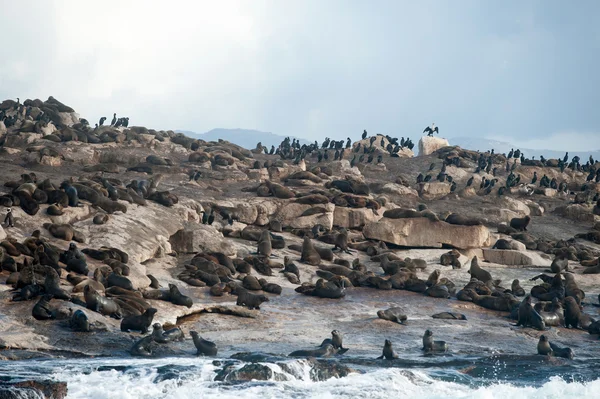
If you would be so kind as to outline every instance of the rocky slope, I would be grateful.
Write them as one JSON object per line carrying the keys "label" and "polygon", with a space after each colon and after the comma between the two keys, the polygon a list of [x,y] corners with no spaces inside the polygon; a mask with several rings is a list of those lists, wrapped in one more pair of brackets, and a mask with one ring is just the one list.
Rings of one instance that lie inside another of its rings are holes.
{"label": "rocky slope", "polygon": [[[119,303],[122,316],[139,314],[149,307],[158,309],[153,321],[168,327],[179,326],[187,338],[181,342],[152,345],[153,355],[192,355],[196,352],[188,332],[194,329],[218,344],[222,354],[249,351],[284,353],[318,344],[333,328],[345,332],[353,353],[379,353],[384,338],[402,332],[403,340],[396,348],[416,352],[424,329],[431,328],[464,353],[480,353],[494,348],[506,353],[535,352],[539,330],[511,328],[506,312],[481,307],[471,301],[435,298],[423,294],[424,289],[407,290],[397,281],[406,275],[413,286],[423,286],[433,270],[440,270],[442,279],[435,287],[458,291],[472,278],[468,273],[473,257],[499,281],[489,291],[515,305],[521,301],[510,294],[511,282],[518,278],[527,293],[536,283],[529,279],[548,270],[556,256],[565,258],[577,286],[586,293],[582,310],[597,320],[598,275],[593,273],[600,251],[598,184],[587,178],[598,164],[569,168],[527,164],[498,155],[481,154],[458,148],[420,143],[428,154],[414,158],[406,147],[394,153],[386,151],[391,138],[367,139],[341,153],[341,159],[321,159],[323,150],[282,143],[278,156],[247,150],[225,141],[205,142],[174,133],[138,127],[88,126],[72,109],[51,98],[47,101],[29,100],[22,105],[7,101],[0,104],[4,120],[0,124],[0,162],[2,166],[1,218],[11,207],[15,225],[0,228],[2,272],[0,276],[0,358],[15,359],[43,356],[129,356],[132,344],[144,336],[138,332],[121,332],[119,318],[108,317],[86,307],[83,287],[88,284]],[[57,293],[50,280],[54,273],[60,274],[60,293],[50,300],[50,320],[34,320],[32,310],[40,297],[14,301],[28,289]],[[558,327],[545,334],[586,352],[597,347],[597,339],[586,332]],[[376,318],[376,310],[402,305],[410,323],[402,327]],[[67,250],[73,237],[86,254],[82,262],[88,267],[81,274],[77,264],[53,258]],[[242,286],[269,299],[257,310],[235,305]],[[70,311],[83,310],[92,325],[92,332],[74,332],[70,327]],[[468,322],[459,324],[429,317],[444,310],[467,314]],[[518,232],[508,226],[514,218],[532,218],[525,232]],[[258,241],[268,240],[262,231],[269,231],[272,253],[256,255]],[[535,174],[556,181],[557,188],[528,184]],[[320,251],[314,262],[297,250],[310,243]],[[382,253],[397,261],[396,273],[384,273]],[[298,267],[300,280],[282,270],[286,256]],[[170,284],[191,300],[189,306],[176,305]],[[511,243],[511,249],[492,249],[499,238]],[[131,285],[123,291],[115,288],[124,276]],[[359,154],[373,155],[372,161],[355,162]],[[71,202],[69,187],[76,189],[79,204]],[[450,214],[460,215],[462,223],[447,223]],[[321,298],[335,292],[341,299]],[[341,242],[348,252],[335,248]],[[417,183],[426,174],[431,180]],[[520,184],[509,184],[519,175]]]}

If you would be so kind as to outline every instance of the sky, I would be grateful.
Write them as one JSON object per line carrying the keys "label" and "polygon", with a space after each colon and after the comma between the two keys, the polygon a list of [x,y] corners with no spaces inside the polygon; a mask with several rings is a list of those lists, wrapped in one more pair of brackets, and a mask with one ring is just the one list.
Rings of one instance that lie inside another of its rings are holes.
{"label": "sky", "polygon": [[0,30],[3,40],[0,62],[0,98],[46,98],[51,95],[72,107],[92,123],[113,113],[130,117],[130,125],[204,132],[214,128],[246,128],[322,141],[325,137],[357,139],[363,131],[418,139],[425,127],[435,122],[444,138],[475,136],[516,143],[531,148],[583,150],[600,149],[600,65],[599,1],[580,0],[573,4],[555,0],[483,1],[427,1],[280,0],[158,1],[0,0]]}

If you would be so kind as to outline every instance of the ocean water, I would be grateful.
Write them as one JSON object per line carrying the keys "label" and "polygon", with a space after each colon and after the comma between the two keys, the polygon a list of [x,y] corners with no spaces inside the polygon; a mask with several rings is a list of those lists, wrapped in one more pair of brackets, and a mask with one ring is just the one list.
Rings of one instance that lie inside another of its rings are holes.
{"label": "ocean water", "polygon": [[312,381],[309,374],[310,366],[305,360],[285,360],[287,373],[277,363],[263,363],[283,377],[284,381],[256,381],[240,383],[215,382],[214,378],[221,366],[213,363],[213,359],[199,358],[130,359],[108,358],[66,360],[36,360],[0,363],[0,375],[5,379],[50,379],[68,382],[68,398],[97,399],[220,398],[406,398],[477,398],[486,399],[599,398],[600,394],[599,364],[593,360],[571,363],[538,357],[509,358],[450,361],[436,366],[406,367],[406,363],[352,359],[343,363],[359,371],[342,378],[334,378],[321,382]]}

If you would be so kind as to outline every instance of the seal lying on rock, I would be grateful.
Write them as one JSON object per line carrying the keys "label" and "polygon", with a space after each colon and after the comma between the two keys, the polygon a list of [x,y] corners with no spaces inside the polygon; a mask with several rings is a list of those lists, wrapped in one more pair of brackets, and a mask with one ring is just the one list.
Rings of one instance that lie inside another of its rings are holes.
{"label": "seal lying on rock", "polygon": [[121,331],[125,332],[134,331],[139,331],[143,334],[147,333],[149,328],[152,323],[153,318],[157,311],[157,309],[153,308],[149,308],[141,315],[129,316],[122,319],[120,327]]}
{"label": "seal lying on rock", "polygon": [[169,284],[170,302],[176,305],[185,306],[189,308],[191,308],[193,304],[193,299],[188,296],[183,295],[179,290],[177,286],[173,284]]}
{"label": "seal lying on rock", "polygon": [[190,335],[191,335],[195,346],[197,350],[197,355],[212,356],[216,356],[218,351],[216,344],[210,341],[204,339],[195,331],[190,331]]}
{"label": "seal lying on rock", "polygon": [[450,312],[442,312],[432,315],[431,317],[436,319],[457,320],[467,320],[466,316],[463,314],[456,313]]}
{"label": "seal lying on rock", "polygon": [[384,345],[383,352],[381,356],[376,359],[382,359],[391,360],[396,359],[399,357],[398,356],[394,351],[392,346],[392,342],[390,340],[386,339]]}
{"label": "seal lying on rock", "polygon": [[327,344],[317,349],[311,350],[298,350],[293,352],[288,355],[290,357],[329,357],[333,355],[337,352],[332,344]]}
{"label": "seal lying on rock", "polygon": [[433,341],[433,332],[429,329],[425,331],[423,338],[423,347],[422,349],[426,352],[446,352],[448,349],[448,344],[444,341]]}
{"label": "seal lying on rock", "polygon": [[320,346],[321,347],[325,346],[326,345],[331,345],[336,349],[338,354],[342,354],[348,351],[348,348],[343,348],[343,334],[337,330],[334,330],[330,333],[332,334],[332,338],[328,338],[324,340],[323,341]]}
{"label": "seal lying on rock", "polygon": [[166,343],[174,341],[183,341],[184,337],[183,331],[178,327],[164,331],[162,325],[159,323],[154,323],[153,328],[152,335],[154,342],[161,343]]}
{"label": "seal lying on rock", "polygon": [[408,319],[406,315],[405,315],[400,307],[393,307],[391,308],[377,311],[377,314],[380,319],[386,320],[394,322],[401,324]]}
{"label": "seal lying on rock", "polygon": [[90,324],[87,315],[81,310],[77,310],[73,312],[73,308],[70,308],[71,316],[69,322],[70,328],[75,331],[84,332],[90,332]]}
{"label": "seal lying on rock", "polygon": [[544,320],[540,314],[535,310],[531,303],[531,295],[527,295],[523,300],[519,306],[518,311],[518,320],[516,326],[531,327],[535,328],[541,331],[546,330],[546,326]]}
{"label": "seal lying on rock", "polygon": [[568,359],[573,359],[574,357],[574,353],[571,348],[565,347],[563,348],[556,345],[551,342],[549,342],[549,344],[552,350],[552,354],[557,357],[560,357]]}
{"label": "seal lying on rock", "polygon": [[147,336],[142,338],[134,343],[134,344],[130,350],[130,354],[133,356],[142,356],[147,357],[152,356],[152,345],[154,341],[152,335]]}
{"label": "seal lying on rock", "polygon": [[102,296],[95,290],[89,285],[84,286],[84,296],[87,308],[96,312],[113,317],[113,318],[120,319],[122,316],[121,310],[118,304],[114,300]]}

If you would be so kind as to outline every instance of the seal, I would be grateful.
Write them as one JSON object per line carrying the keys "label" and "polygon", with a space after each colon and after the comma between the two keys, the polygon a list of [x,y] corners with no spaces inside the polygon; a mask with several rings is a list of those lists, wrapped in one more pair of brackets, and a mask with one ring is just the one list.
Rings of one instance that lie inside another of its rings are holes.
{"label": "seal", "polygon": [[327,344],[315,350],[298,350],[293,352],[288,355],[290,357],[329,357],[333,355],[337,352],[332,344]]}
{"label": "seal", "polygon": [[147,333],[150,326],[152,324],[153,318],[157,311],[157,309],[153,308],[148,308],[143,314],[139,315],[128,316],[122,319],[120,327],[122,332],[138,331],[143,334]]}
{"label": "seal", "polygon": [[184,337],[183,331],[178,327],[164,331],[162,325],[159,323],[154,323],[153,328],[152,335],[154,342],[161,343],[166,343],[176,341],[183,341]]}
{"label": "seal", "polygon": [[280,285],[273,283],[269,283],[263,278],[262,278],[258,280],[261,286],[263,291],[269,293],[273,294],[280,295],[282,291],[282,287]]}
{"label": "seal", "polygon": [[245,289],[253,291],[257,291],[262,290],[262,287],[259,281],[255,276],[251,275],[247,275],[243,278],[242,283],[242,285]]}
{"label": "seal", "polygon": [[152,275],[148,274],[147,276],[150,280],[151,281],[150,286],[151,288],[158,289],[160,288],[160,285],[157,279]]}
{"label": "seal", "polygon": [[448,344],[444,341],[433,341],[433,335],[432,331],[428,329],[425,332],[423,336],[423,346],[422,350],[426,352],[444,352],[448,351]]}
{"label": "seal", "polygon": [[75,331],[82,332],[90,332],[90,324],[87,315],[83,311],[78,309],[73,312],[73,308],[70,308],[71,316],[69,322],[70,328]]}
{"label": "seal", "polygon": [[67,300],[71,300],[71,295],[60,287],[60,278],[57,272],[52,268],[47,266],[44,268],[46,275],[44,281],[44,287],[46,294],[52,295],[53,298]]}
{"label": "seal", "polygon": [[202,338],[196,331],[190,331],[190,335],[191,335],[195,346],[197,350],[197,355],[210,356],[217,356],[218,349],[215,343]]}
{"label": "seal", "polygon": [[191,308],[193,304],[193,301],[191,297],[183,295],[179,290],[177,286],[173,284],[169,284],[170,302],[176,305],[185,306]]}
{"label": "seal", "polygon": [[468,272],[471,276],[472,277],[476,278],[476,279],[485,283],[489,281],[492,281],[492,277],[490,273],[479,266],[478,259],[476,255],[472,260],[470,268]]}
{"label": "seal", "polygon": [[122,318],[121,310],[118,304],[114,300],[102,296],[95,290],[89,285],[84,286],[84,296],[87,308],[96,312],[118,319]]}
{"label": "seal", "polygon": [[[555,344],[551,342],[549,342],[550,347],[554,356],[569,359],[573,359],[574,357],[574,353],[572,349],[567,347],[560,347]],[[538,345],[538,353],[539,351],[539,343]]]}
{"label": "seal", "polygon": [[333,251],[334,250],[339,248],[341,252],[342,251],[346,253],[351,254],[351,252],[348,247],[348,233],[346,229],[342,227],[337,235],[336,234]]}
{"label": "seal", "polygon": [[301,257],[301,261],[309,264],[315,266],[319,265],[321,262],[321,257],[314,247],[311,240],[308,236],[305,236],[303,241]]}
{"label": "seal", "polygon": [[54,296],[46,294],[41,297],[32,309],[32,316],[37,320],[44,320],[55,319],[54,310],[51,306],[50,302],[53,297]]}
{"label": "seal", "polygon": [[63,207],[63,206],[57,203],[56,203],[49,206],[46,211],[48,215],[55,216],[60,216],[64,214]]}
{"label": "seal", "polygon": [[520,282],[518,279],[514,279],[511,285],[511,290],[513,295],[520,297],[521,297],[525,296],[525,292],[523,288],[520,286]]}
{"label": "seal", "polygon": [[128,290],[133,291],[134,289],[132,282],[126,277],[122,276],[120,270],[115,269],[107,278],[107,288],[112,287],[119,287]]}
{"label": "seal", "polygon": [[384,310],[377,310],[377,316],[381,319],[403,324],[403,322],[407,320],[407,316],[404,313],[400,307],[394,307]]}
{"label": "seal", "polygon": [[551,272],[555,273],[559,273],[563,271],[564,270],[568,270],[568,259],[561,255],[557,254],[552,262],[551,266],[550,267]]}
{"label": "seal", "polygon": [[546,330],[546,326],[543,318],[534,308],[531,303],[531,295],[527,295],[520,304],[518,308],[518,318],[516,326],[530,327],[530,326],[539,330],[542,331]]}
{"label": "seal", "polygon": [[260,305],[264,302],[269,302],[269,299],[264,295],[256,295],[251,293],[244,289],[239,291],[237,300],[236,305],[240,306],[244,306],[251,310],[254,309],[260,310]]}
{"label": "seal", "polygon": [[498,239],[492,248],[492,249],[509,250],[520,250],[519,245],[512,240],[500,239]]}
{"label": "seal", "polygon": [[399,357],[398,356],[394,351],[392,346],[392,342],[390,340],[386,339],[384,343],[383,352],[381,356],[376,359],[382,359],[391,360],[396,359]]}
{"label": "seal", "polygon": [[463,314],[456,313],[450,312],[442,312],[432,315],[431,317],[436,319],[455,320],[467,320],[466,316]]}
{"label": "seal", "polygon": [[526,216],[523,218],[515,218],[511,219],[510,224],[510,226],[518,231],[527,231],[527,227],[531,220],[530,216]]}
{"label": "seal", "polygon": [[109,219],[109,215],[105,213],[100,213],[96,215],[95,215],[93,219],[93,224],[98,225],[102,225],[106,223]]}
{"label": "seal", "polygon": [[279,272],[282,273],[291,273],[295,275],[299,280],[300,278],[300,273],[298,267],[292,262],[288,256],[284,256],[284,269]]}
{"label": "seal", "polygon": [[348,348],[343,348],[343,334],[337,330],[334,330],[330,333],[332,334],[332,338],[328,338],[323,340],[320,346],[321,347],[323,347],[327,345],[332,345],[336,350],[337,348],[338,354],[342,354],[348,351]]}
{"label": "seal", "polygon": [[142,356],[147,357],[152,356],[152,348],[153,338],[151,334],[147,336],[142,338],[134,343],[134,344],[130,350],[130,354],[134,356]]}
{"label": "seal", "polygon": [[267,230],[263,230],[259,239],[258,242],[257,254],[259,254],[267,257],[271,256],[272,252],[272,248],[271,237],[270,232]]}
{"label": "seal", "polygon": [[462,215],[460,215],[452,213],[446,217],[445,222],[451,224],[455,225],[470,226],[475,226],[480,225],[483,223],[480,221],[475,219],[471,219]]}
{"label": "seal", "polygon": [[437,284],[435,285],[427,288],[424,292],[425,295],[436,298],[450,298],[451,295],[447,286],[443,284]]}
{"label": "seal", "polygon": [[556,297],[550,303],[546,302],[539,302],[535,304],[534,309],[540,314],[543,319],[546,326],[552,326],[556,327],[564,325],[564,311],[562,307],[561,301]]}
{"label": "seal", "polygon": [[548,340],[548,339],[545,335],[541,335],[537,346],[537,351],[539,355],[549,356],[553,356],[553,352]]}
{"label": "seal", "polygon": [[478,295],[474,290],[469,290],[468,295],[472,298],[472,302],[478,305],[487,309],[501,311],[510,311],[511,307],[508,300],[504,295],[500,296],[488,295]]}
{"label": "seal", "polygon": [[591,317],[581,311],[580,307],[576,302],[575,298],[571,297],[566,297],[564,300],[564,309],[565,327],[570,328],[580,328],[586,330],[588,330],[590,326],[594,321]]}

